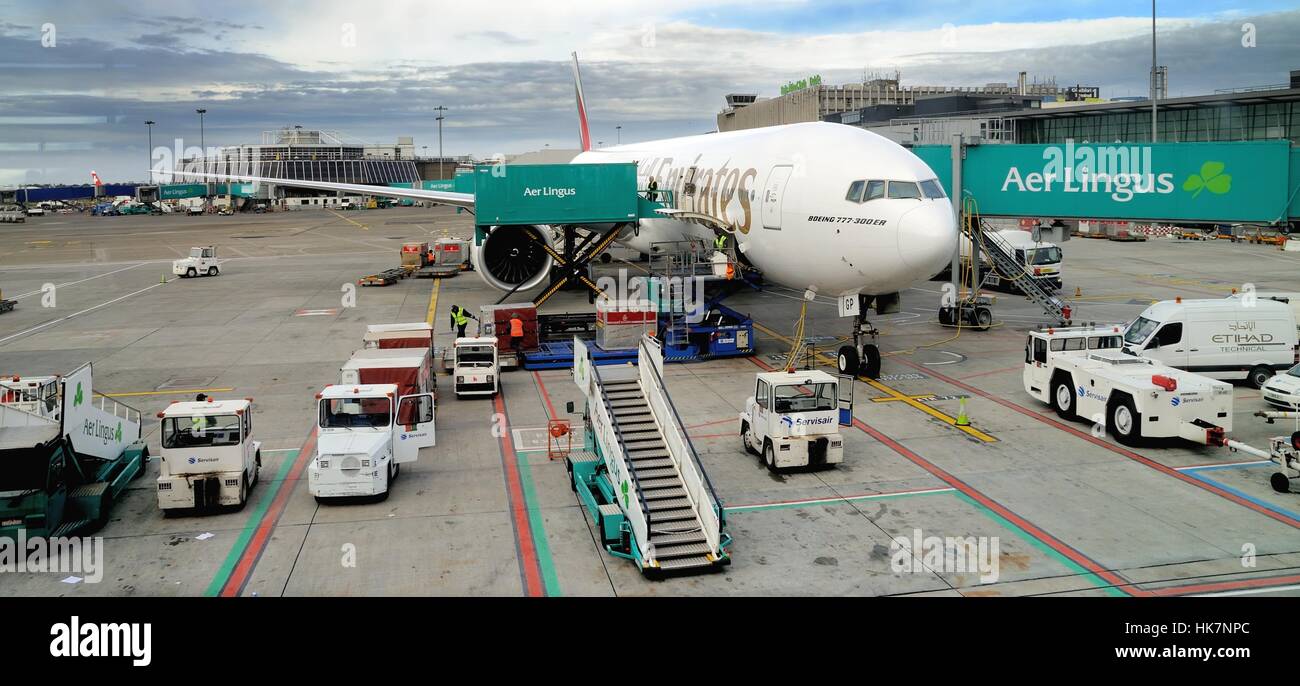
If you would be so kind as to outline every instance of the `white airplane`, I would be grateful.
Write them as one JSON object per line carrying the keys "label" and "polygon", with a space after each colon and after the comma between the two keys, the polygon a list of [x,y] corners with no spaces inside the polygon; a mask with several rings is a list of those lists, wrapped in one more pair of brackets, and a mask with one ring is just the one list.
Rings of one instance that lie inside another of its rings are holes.
{"label": "white airplane", "polygon": [[[863,129],[832,123],[805,123],[667,139],[592,150],[576,54],[573,63],[582,151],[573,164],[632,162],[638,165],[638,187],[645,189],[653,178],[659,189],[673,191],[665,217],[641,220],[639,227],[621,226],[617,243],[643,253],[652,253],[655,243],[692,239],[712,241],[719,232],[731,233],[743,258],[768,280],[785,286],[848,299],[855,314],[854,344],[839,349],[840,372],[878,376],[881,356],[873,343],[861,344],[862,333],[875,335],[865,317],[870,306],[881,314],[899,311],[899,292],[942,271],[955,254],[958,234],[953,209],[934,173],[920,158],[896,143]],[[527,291],[547,281],[554,261],[535,239],[554,244],[548,227],[510,227],[492,230],[470,255],[477,271],[486,282],[501,290]],[[236,175],[244,180],[294,187],[419,199],[473,210],[474,194]]]}

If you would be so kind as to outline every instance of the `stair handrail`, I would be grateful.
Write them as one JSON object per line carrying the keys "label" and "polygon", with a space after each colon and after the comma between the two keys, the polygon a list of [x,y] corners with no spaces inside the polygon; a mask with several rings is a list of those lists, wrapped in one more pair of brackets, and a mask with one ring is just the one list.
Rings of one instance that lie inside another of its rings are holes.
{"label": "stair handrail", "polygon": [[[659,370],[653,360],[645,337],[639,343],[639,365],[642,382],[650,388],[642,388],[669,449],[670,458],[676,463],[681,476],[685,492],[700,520],[702,531],[711,553],[720,554],[722,514],[721,502],[701,462],[680,416],[668,393]],[[680,453],[685,453],[686,459],[679,457]],[[662,410],[655,405],[662,402]]]}
{"label": "stair handrail", "polygon": [[[608,458],[616,462],[621,473],[625,475],[635,490],[636,502],[634,508],[630,499],[623,507],[624,513],[632,527],[632,531],[641,559],[647,559],[649,555],[649,524],[645,496],[637,476],[630,466],[627,459],[627,449],[622,437],[623,433],[610,405],[603,381],[597,365],[591,365],[591,370],[596,381],[600,396],[594,404],[601,425],[604,442],[610,449],[617,448],[616,453]],[[618,496],[619,484],[613,484],[616,500]]]}

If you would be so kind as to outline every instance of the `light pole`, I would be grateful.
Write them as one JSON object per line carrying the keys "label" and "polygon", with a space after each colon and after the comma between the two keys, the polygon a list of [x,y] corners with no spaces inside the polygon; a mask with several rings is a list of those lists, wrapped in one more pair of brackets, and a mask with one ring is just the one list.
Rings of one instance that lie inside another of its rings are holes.
{"label": "light pole", "polygon": [[153,183],[152,156],[152,127],[156,122],[152,120],[147,120],[145,123],[148,128],[148,143],[149,165],[149,182]]}
{"label": "light pole", "polygon": [[1157,98],[1158,94],[1156,81],[1157,77],[1156,29],[1156,0],[1152,0],[1152,61],[1150,78],[1152,114],[1152,143],[1157,142],[1158,130],[1157,107]]}
{"label": "light pole", "polygon": [[200,115],[201,139],[201,149],[204,161],[204,169],[206,172],[206,152],[204,128],[204,116],[207,111],[205,108],[199,108],[195,110]]}
{"label": "light pole", "polygon": [[443,166],[443,146],[442,123],[445,118],[443,114],[448,108],[441,105],[433,109],[438,112],[436,119],[438,123],[439,137],[439,179],[441,180],[445,178]]}
{"label": "light pole", "polygon": [[622,125],[617,125],[619,126],[616,126],[617,143],[615,144],[621,144],[621,131]]}

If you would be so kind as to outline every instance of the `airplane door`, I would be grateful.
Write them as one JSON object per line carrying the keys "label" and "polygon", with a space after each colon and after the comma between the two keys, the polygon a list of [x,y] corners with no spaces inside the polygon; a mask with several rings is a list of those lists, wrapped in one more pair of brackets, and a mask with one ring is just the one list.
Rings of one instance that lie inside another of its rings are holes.
{"label": "airplane door", "polygon": [[787,182],[790,177],[792,166],[778,166],[773,168],[769,174],[767,182],[764,188],[762,204],[762,219],[764,228],[781,229],[781,216],[783,197]]}
{"label": "airplane door", "polygon": [[679,203],[679,209],[688,212],[695,212],[695,196],[696,190],[695,179],[698,169],[693,166],[687,170]]}

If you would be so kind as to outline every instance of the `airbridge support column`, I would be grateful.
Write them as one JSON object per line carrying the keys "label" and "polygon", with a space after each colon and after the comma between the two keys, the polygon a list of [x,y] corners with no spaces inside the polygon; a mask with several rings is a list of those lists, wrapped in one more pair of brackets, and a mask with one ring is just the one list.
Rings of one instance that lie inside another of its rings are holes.
{"label": "airbridge support column", "polygon": [[[960,234],[962,218],[962,188],[963,134],[954,134],[951,146],[952,184],[950,197]],[[959,234],[958,244],[952,257],[951,266],[951,275],[954,297],[960,298],[960,247],[961,239]]]}

